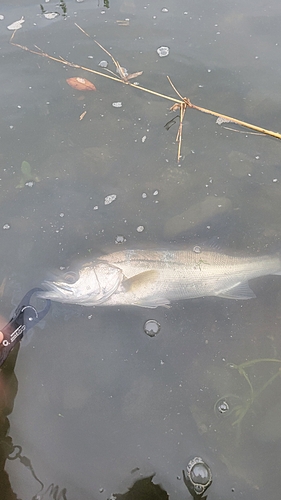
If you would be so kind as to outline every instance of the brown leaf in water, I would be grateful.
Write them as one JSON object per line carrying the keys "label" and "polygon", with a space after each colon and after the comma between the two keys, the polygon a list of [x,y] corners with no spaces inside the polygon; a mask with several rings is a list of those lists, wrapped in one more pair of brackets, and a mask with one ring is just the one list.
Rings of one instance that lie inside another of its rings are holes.
{"label": "brown leaf in water", "polygon": [[84,91],[87,90],[96,90],[96,89],[95,85],[88,80],[83,78],[77,77],[71,77],[73,78],[68,78],[66,81],[68,84],[69,85],[76,90]]}

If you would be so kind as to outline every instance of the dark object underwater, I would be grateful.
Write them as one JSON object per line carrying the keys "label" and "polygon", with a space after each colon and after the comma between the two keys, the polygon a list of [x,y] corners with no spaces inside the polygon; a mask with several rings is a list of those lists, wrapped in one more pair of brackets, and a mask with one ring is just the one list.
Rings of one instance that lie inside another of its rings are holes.
{"label": "dark object underwater", "polygon": [[21,340],[26,332],[37,324],[46,315],[50,308],[51,303],[50,300],[46,300],[46,305],[39,313],[36,308],[32,305],[30,303],[31,298],[34,293],[41,292],[42,288],[32,288],[23,298],[13,313],[9,322],[3,327],[1,331],[3,338],[0,344],[0,366],[4,363],[10,352]]}

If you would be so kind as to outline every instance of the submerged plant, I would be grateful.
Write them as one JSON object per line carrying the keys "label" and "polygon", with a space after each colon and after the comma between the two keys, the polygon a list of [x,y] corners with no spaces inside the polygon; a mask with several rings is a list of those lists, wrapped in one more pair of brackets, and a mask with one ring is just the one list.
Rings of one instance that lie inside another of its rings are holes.
{"label": "submerged plant", "polygon": [[24,160],[21,165],[21,172],[22,176],[20,182],[16,187],[17,188],[23,188],[29,182],[32,186],[34,182],[38,182],[39,178],[33,173],[31,165],[26,161]]}
{"label": "submerged plant", "polygon": [[[219,411],[221,413],[227,413],[227,417],[234,414],[235,419],[232,423],[232,426],[237,428],[237,437],[239,437],[241,430],[241,423],[255,401],[276,378],[281,375],[281,360],[272,358],[261,358],[245,362],[238,365],[231,363],[228,364],[229,367],[237,370],[239,374],[246,380],[249,390],[249,396],[243,400],[238,395],[226,395],[215,402],[215,411]],[[247,370],[258,363],[279,363],[280,366],[277,372],[269,378],[261,387],[254,389],[250,376]],[[228,398],[235,398],[243,401],[230,408],[227,401]]]}

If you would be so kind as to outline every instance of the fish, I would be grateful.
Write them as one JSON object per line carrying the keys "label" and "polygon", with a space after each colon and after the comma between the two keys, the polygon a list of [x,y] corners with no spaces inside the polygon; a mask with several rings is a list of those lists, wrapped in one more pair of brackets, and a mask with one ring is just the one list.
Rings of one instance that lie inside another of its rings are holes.
{"label": "fish", "polygon": [[194,298],[215,296],[227,299],[234,299],[243,300],[255,298],[255,294],[249,286],[248,280],[268,275],[281,275],[281,262],[280,255],[248,256],[228,255],[216,250],[193,246],[195,247],[178,250],[166,249],[153,250],[135,249],[128,249],[101,256],[86,265],[82,265],[78,273],[78,279],[73,283],[66,283],[64,279],[54,282],[46,281],[42,284],[48,291],[41,292],[40,296],[56,301],[92,306],[117,306],[130,305],[147,308],[156,308],[160,306],[169,307],[171,302]]}

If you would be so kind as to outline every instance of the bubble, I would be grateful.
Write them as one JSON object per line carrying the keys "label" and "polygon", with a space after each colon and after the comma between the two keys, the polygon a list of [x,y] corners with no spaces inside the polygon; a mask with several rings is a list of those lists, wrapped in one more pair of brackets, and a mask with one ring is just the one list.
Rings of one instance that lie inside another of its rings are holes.
{"label": "bubble", "polygon": [[122,106],[122,102],[114,102],[113,101],[112,106],[116,108],[121,108]]}
{"label": "bubble", "polygon": [[218,418],[225,418],[230,416],[230,415],[234,416],[233,409],[237,404],[241,404],[241,399],[238,395],[230,394],[226,396],[228,397],[223,397],[217,400],[214,406],[214,409],[215,413]]}
{"label": "bubble", "polygon": [[166,13],[170,12],[169,11],[167,8],[163,8],[162,7],[161,12]]}
{"label": "bubble", "polygon": [[144,325],[144,331],[149,337],[153,337],[157,335],[160,331],[161,325],[156,320],[152,319],[148,320],[147,320]]}
{"label": "bubble", "polygon": [[12,227],[7,223],[3,225],[3,229],[6,230],[10,229]]}
{"label": "bubble", "polygon": [[223,414],[229,411],[229,405],[226,400],[222,399],[218,401],[216,405],[216,409],[218,413]]}
{"label": "bubble", "polygon": [[170,51],[169,47],[163,46],[162,46],[157,49],[157,54],[158,52],[159,57],[164,57],[168,56]]}
{"label": "bubble", "polygon": [[143,232],[145,228],[143,228],[145,227],[141,225],[137,227],[137,232],[141,233],[142,232]]}
{"label": "bubble", "polygon": [[103,60],[99,62],[98,66],[102,67],[103,68],[107,68],[108,66],[108,62],[105,60]]}
{"label": "bubble", "polygon": [[184,477],[183,475],[184,481],[190,493],[194,496],[194,493],[199,496],[203,495],[212,482],[212,475],[211,470],[201,457],[195,457],[191,460],[190,460],[186,468],[186,475],[183,470]]}
{"label": "bubble", "polygon": [[193,247],[193,252],[197,253],[201,253],[202,250],[200,246],[196,245]]}

